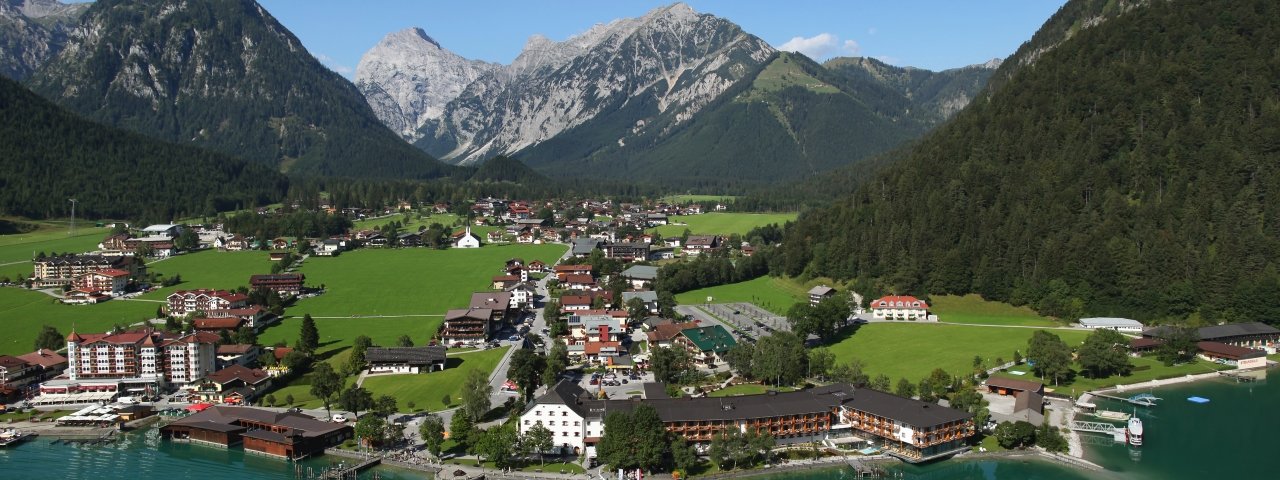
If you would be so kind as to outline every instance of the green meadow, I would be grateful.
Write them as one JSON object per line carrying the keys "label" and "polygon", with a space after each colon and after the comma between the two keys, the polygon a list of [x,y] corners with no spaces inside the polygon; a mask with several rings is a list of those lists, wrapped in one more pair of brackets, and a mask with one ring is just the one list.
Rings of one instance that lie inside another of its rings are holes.
{"label": "green meadow", "polygon": [[1139,383],[1154,380],[1201,374],[1230,369],[1235,367],[1206,361],[1198,358],[1189,363],[1171,366],[1167,366],[1152,356],[1129,358],[1135,369],[1130,375],[1114,375],[1103,378],[1087,378],[1079,374],[1078,369],[1072,369],[1076,374],[1070,380],[1061,380],[1061,384],[1055,387],[1052,378],[1046,379],[1035,376],[1029,367],[1022,365],[1009,369],[1011,370],[1026,371],[1025,375],[1017,376],[1001,372],[994,375],[1018,379],[1038,381],[1046,385],[1046,389],[1051,389],[1078,397],[1081,393],[1118,385]]}
{"label": "green meadow", "polygon": [[565,245],[546,244],[542,245],[491,245],[476,249],[459,249],[437,250],[422,248],[398,249],[362,249],[343,253],[335,257],[310,257],[299,271],[306,275],[308,285],[325,285],[326,294],[302,300],[288,310],[295,316],[310,312],[313,316],[444,314],[447,309],[466,307],[473,292],[487,290],[493,276],[502,274],[506,260],[515,257],[552,263],[566,251]]}
{"label": "green meadow", "polygon": [[1041,316],[1029,307],[1015,307],[1006,303],[985,300],[976,293],[962,296],[946,295],[930,297],[931,313],[936,314],[941,322],[970,324],[1009,325],[1048,327],[1062,326],[1051,318]]}
{"label": "green meadow", "polygon": [[712,297],[711,303],[749,302],[779,315],[785,315],[788,309],[797,302],[807,301],[807,287],[790,278],[763,276],[752,280],[684,292],[676,296],[677,303],[681,305],[707,304],[707,297]]}
{"label": "green meadow", "polygon": [[[384,394],[391,395],[397,399],[400,411],[411,411],[407,404],[413,402],[414,408],[435,411],[459,405],[462,386],[469,371],[478,369],[488,374],[493,371],[509,347],[501,347],[493,349],[471,352],[449,356],[443,371],[412,375],[383,375],[366,377],[362,385],[376,397]],[[443,398],[446,393],[450,395],[450,405],[444,405]]]}
{"label": "green meadow", "polygon": [[210,249],[149,262],[148,271],[159,273],[164,277],[181,276],[182,282],[174,286],[157,289],[139,297],[145,299],[162,300],[174,291],[196,289],[234,289],[241,286],[248,286],[250,275],[270,273],[273,262],[269,259],[269,251],[251,251],[229,252]]}
{"label": "green meadow", "polygon": [[[914,382],[926,377],[934,368],[941,368],[953,375],[972,372],[974,355],[981,357],[987,366],[994,366],[997,359],[1012,360],[1015,349],[1025,355],[1027,348],[1027,341],[1036,330],[1029,328],[992,327],[927,323],[904,322],[900,323],[873,323],[849,329],[844,339],[828,347],[840,363],[856,357],[864,363],[865,372],[873,377],[879,374],[888,375],[896,385],[898,378],[906,378]],[[1073,348],[1081,344],[1088,332],[1077,330],[1050,330]]]}
{"label": "green meadow", "polygon": [[0,288],[0,328],[4,329],[6,335],[0,336],[0,354],[24,354],[34,350],[34,341],[42,326],[47,324],[55,327],[64,335],[69,333],[73,327],[80,332],[103,332],[118,324],[127,326],[154,317],[158,303],[126,300],[111,300],[97,305],[65,305],[50,296],[40,292],[10,287]]}
{"label": "green meadow", "polygon": [[23,277],[30,277],[33,272],[31,261],[38,252],[51,253],[81,253],[96,250],[97,245],[110,230],[105,228],[92,227],[93,223],[88,223],[88,228],[77,228],[76,236],[69,236],[66,225],[49,224],[41,223],[42,228],[27,233],[6,235],[0,235],[0,277],[8,277],[14,281],[20,273]]}
{"label": "green meadow", "polygon": [[673,237],[680,236],[686,228],[693,234],[713,234],[728,235],[736,233],[742,235],[754,228],[773,223],[782,224],[796,219],[797,213],[706,213],[698,215],[678,216],[669,217],[669,221],[677,224],[660,226],[649,229],[649,233],[656,232],[665,237]]}

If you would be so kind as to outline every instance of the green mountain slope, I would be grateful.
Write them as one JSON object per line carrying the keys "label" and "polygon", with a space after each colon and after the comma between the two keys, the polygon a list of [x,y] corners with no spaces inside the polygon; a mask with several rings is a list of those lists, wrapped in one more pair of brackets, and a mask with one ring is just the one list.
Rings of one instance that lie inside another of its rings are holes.
{"label": "green mountain slope", "polygon": [[30,81],[33,90],[78,113],[103,122],[172,141],[187,142],[264,164],[291,174],[425,178],[447,175],[453,170],[407,144],[380,123],[353,85],[315,60],[289,31],[253,0],[180,1],[176,0],[99,0],[85,12],[80,28],[89,34],[74,38],[58,56],[43,66]]}
{"label": "green mountain slope", "polygon": [[12,80],[0,78],[0,213],[38,218],[67,215],[68,198],[78,199],[77,214],[89,218],[129,218],[166,221],[181,215],[210,214],[239,207],[272,203],[284,195],[287,183],[283,176],[263,166],[193,147],[166,143],[85,120],[47,101]]}
{"label": "green mountain slope", "polygon": [[[1069,317],[1089,314],[1181,319],[1193,315],[1212,321],[1258,320],[1280,322],[1280,140],[1280,55],[1280,4],[1271,1],[1216,1],[1202,2],[1151,2],[1074,33],[1008,75],[1008,79],[909,150],[894,164],[836,205],[804,214],[784,240],[785,273],[879,280],[886,290],[919,293],[980,293],[989,298],[1031,304],[1044,313]],[[1072,1],[1062,10],[1097,19],[1103,2]],[[1076,21],[1057,15],[1047,26],[1065,32]]]}
{"label": "green mountain slope", "polygon": [[908,116],[908,100],[895,104],[876,100],[869,103],[856,93],[858,79],[835,75],[805,57],[781,52],[755,72],[690,118],[667,129],[647,129],[643,135],[622,142],[617,139],[658,109],[656,104],[638,96],[622,108],[519,153],[517,157],[534,168],[555,175],[595,175],[684,183],[733,181],[761,183],[806,176],[862,160],[921,134],[928,126]]}

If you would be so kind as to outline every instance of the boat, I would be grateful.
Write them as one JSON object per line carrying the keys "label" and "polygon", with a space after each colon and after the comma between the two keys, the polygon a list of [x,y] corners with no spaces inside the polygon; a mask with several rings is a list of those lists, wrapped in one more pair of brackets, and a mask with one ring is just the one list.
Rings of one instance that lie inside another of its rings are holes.
{"label": "boat", "polygon": [[1125,431],[1128,444],[1134,446],[1141,446],[1143,442],[1143,425],[1141,419],[1136,416],[1132,416],[1129,420]]}
{"label": "boat", "polygon": [[1105,410],[1098,410],[1091,415],[1109,421],[1127,421],[1132,416],[1128,413]]}
{"label": "boat", "polygon": [[0,447],[8,447],[12,445],[15,445],[35,436],[35,433],[24,432],[14,428],[6,428],[0,431]]}

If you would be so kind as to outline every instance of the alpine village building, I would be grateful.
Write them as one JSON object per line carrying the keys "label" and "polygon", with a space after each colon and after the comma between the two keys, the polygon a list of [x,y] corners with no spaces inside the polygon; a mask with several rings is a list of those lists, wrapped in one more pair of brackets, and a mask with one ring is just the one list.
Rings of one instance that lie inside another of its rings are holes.
{"label": "alpine village building", "polygon": [[669,432],[704,446],[718,433],[733,430],[744,432],[751,430],[772,436],[781,444],[800,443],[851,435],[873,438],[881,442],[886,453],[913,463],[945,457],[968,449],[967,439],[975,433],[973,415],[967,412],[869,389],[839,384],[791,392],[728,397],[658,398],[623,400],[599,400],[575,383],[563,379],[528,406],[521,415],[519,427],[522,434],[539,423],[551,431],[555,450],[594,457],[596,447],[604,433],[604,418],[609,412],[630,410],[640,405],[649,405],[655,409]]}
{"label": "alpine village building", "polygon": [[180,419],[161,428],[161,438],[177,441],[186,441],[227,448],[240,443],[246,452],[288,459],[299,459],[323,452],[325,448],[338,445],[354,436],[353,426],[344,424],[324,421],[299,413],[273,411],[248,407],[212,406],[192,415]]}

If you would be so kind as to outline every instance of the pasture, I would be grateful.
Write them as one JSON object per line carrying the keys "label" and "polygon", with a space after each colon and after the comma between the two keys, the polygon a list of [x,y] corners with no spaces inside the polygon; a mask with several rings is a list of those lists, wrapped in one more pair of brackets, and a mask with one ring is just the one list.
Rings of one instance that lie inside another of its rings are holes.
{"label": "pasture", "polygon": [[1009,369],[1028,372],[1024,375],[1017,376],[1001,372],[993,376],[997,376],[1042,382],[1049,389],[1053,389],[1059,392],[1071,394],[1076,397],[1085,392],[1118,385],[1139,383],[1154,380],[1208,373],[1234,368],[1230,366],[1207,361],[1197,358],[1193,362],[1174,366],[1166,366],[1152,355],[1143,357],[1129,358],[1136,369],[1128,376],[1114,375],[1103,378],[1085,378],[1077,369],[1073,368],[1074,377],[1068,380],[1062,380],[1060,385],[1054,387],[1052,378],[1046,379],[1035,376],[1030,367],[1023,364]]}
{"label": "pasture", "polygon": [[93,227],[91,222],[89,228],[77,228],[76,236],[69,236],[65,226],[55,228],[51,226],[22,234],[0,235],[0,277],[8,277],[15,280],[20,273],[24,277],[30,277],[33,272],[31,261],[39,252],[52,253],[81,253],[96,250],[98,244],[111,229]]}
{"label": "pasture", "polygon": [[444,314],[447,309],[467,307],[472,292],[489,290],[492,277],[501,274],[506,260],[517,256],[528,261],[538,259],[551,264],[568,249],[563,245],[546,244],[542,245],[491,245],[476,249],[459,249],[437,250],[422,248],[394,249],[364,249],[347,252],[335,257],[310,257],[299,271],[307,276],[307,285],[325,285],[326,294],[302,300],[288,310],[295,316],[310,312],[313,316],[347,316],[359,315],[388,316],[424,314]]}
{"label": "pasture", "polygon": [[[807,291],[814,285],[824,283],[823,279],[817,279],[802,283],[792,278],[763,276],[748,281],[705,288],[681,293],[676,296],[677,303],[683,305],[707,304],[707,297],[712,297],[711,303],[749,302],[779,315],[785,315],[794,303],[807,301]],[[830,281],[824,282],[830,286]]]}
{"label": "pasture", "polygon": [[249,276],[256,274],[270,274],[273,262],[269,258],[269,251],[251,251],[229,252],[210,249],[149,262],[147,271],[159,273],[164,277],[179,275],[183,282],[173,286],[157,289],[139,297],[145,299],[162,300],[174,291],[206,288],[230,290],[242,286],[249,286]]}
{"label": "pasture", "polygon": [[743,235],[754,228],[773,223],[782,224],[796,219],[797,213],[707,213],[699,215],[675,216],[668,218],[673,224],[665,225],[652,228],[646,231],[651,233],[655,232],[660,234],[664,237],[679,237],[686,228],[693,234],[711,234],[728,235],[735,234]]}
{"label": "pasture", "polygon": [[0,354],[15,355],[34,352],[34,341],[42,326],[47,324],[56,327],[62,335],[68,334],[73,327],[80,332],[92,333],[103,332],[118,324],[126,326],[153,318],[160,303],[123,300],[111,300],[97,305],[65,305],[50,296],[40,292],[10,287],[0,288],[0,328],[4,329],[6,335],[0,336]]}
{"label": "pasture", "polygon": [[501,347],[493,349],[464,353],[447,357],[446,370],[414,375],[383,375],[366,377],[361,385],[376,397],[385,394],[391,395],[397,399],[400,411],[405,412],[412,411],[407,407],[407,402],[414,402],[414,409],[423,409],[429,411],[436,411],[448,408],[443,402],[444,395],[448,394],[451,399],[451,406],[457,406],[460,402],[461,389],[469,370],[478,369],[486,373],[486,378],[495,368],[509,347]]}
{"label": "pasture", "polygon": [[[845,362],[855,357],[864,363],[864,372],[873,377],[879,374],[888,375],[895,384],[900,377],[916,382],[925,377],[935,368],[941,368],[954,375],[972,372],[974,355],[981,357],[987,366],[995,366],[997,359],[1012,360],[1015,349],[1025,355],[1027,348],[1027,341],[1036,330],[1029,328],[992,327],[909,322],[899,323],[872,323],[846,330],[845,339],[827,347],[835,356],[838,362]],[[1082,343],[1088,332],[1077,330],[1050,330],[1074,348]]]}
{"label": "pasture", "polygon": [[972,324],[1036,326],[1037,327],[1050,327],[1063,326],[1057,321],[1041,316],[1029,307],[1015,307],[1006,303],[985,300],[977,294],[969,294],[964,296],[944,295],[930,297],[931,313],[936,314],[941,322]]}

